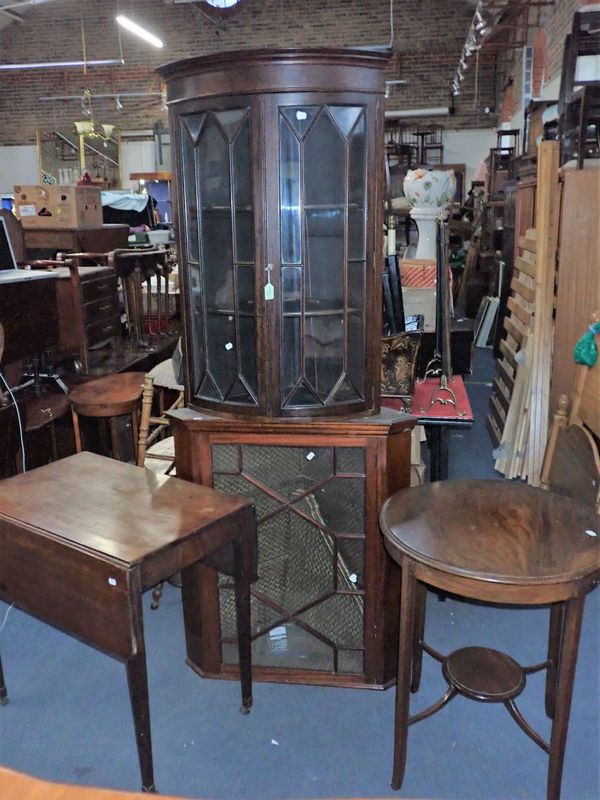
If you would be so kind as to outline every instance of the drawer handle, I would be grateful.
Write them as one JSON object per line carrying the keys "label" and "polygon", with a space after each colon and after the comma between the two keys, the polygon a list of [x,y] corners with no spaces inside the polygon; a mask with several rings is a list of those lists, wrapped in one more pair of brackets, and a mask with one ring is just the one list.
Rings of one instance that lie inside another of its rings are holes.
{"label": "drawer handle", "polygon": [[113,327],[112,325],[108,325],[101,328],[102,332],[107,332],[112,331]]}
{"label": "drawer handle", "polygon": [[112,308],[112,305],[110,304],[107,304],[100,306],[98,310],[101,311],[107,310]]}

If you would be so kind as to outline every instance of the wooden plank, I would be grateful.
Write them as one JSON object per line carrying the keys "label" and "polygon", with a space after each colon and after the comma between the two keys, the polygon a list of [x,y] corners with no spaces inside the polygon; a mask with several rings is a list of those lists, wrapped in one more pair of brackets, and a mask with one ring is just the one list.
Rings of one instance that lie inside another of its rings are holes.
{"label": "wooden plank", "polygon": [[493,394],[504,410],[505,415],[508,411],[510,403],[510,397],[505,394],[504,388],[501,382],[496,377],[493,382]]}
{"label": "wooden plank", "polygon": [[535,262],[524,258],[521,256],[517,256],[515,263],[515,267],[521,272],[523,272],[531,278],[535,278]]}
{"label": "wooden plank", "polygon": [[494,419],[499,430],[503,430],[505,424],[506,416],[501,406],[496,397],[492,395],[490,399],[489,409],[491,414]]}
{"label": "wooden plank", "polygon": [[507,301],[507,307],[513,315],[517,317],[522,324],[527,328],[530,324],[531,318],[531,313],[520,304],[517,299],[513,297],[509,297]]}
{"label": "wooden plank", "polygon": [[600,311],[600,170],[586,167],[580,170],[569,170],[564,174],[559,256],[558,283],[556,302],[555,332],[552,371],[550,409],[556,409],[561,394],[571,395],[576,375],[576,367],[572,355],[575,344],[586,330],[593,312]]}
{"label": "wooden plank", "polygon": [[498,360],[497,363],[497,370],[499,377],[503,380],[505,384],[510,390],[512,394],[514,387],[514,375],[513,375],[505,362]]}
{"label": "wooden plank", "polygon": [[517,343],[520,347],[526,335],[521,327],[520,328],[513,322],[511,318],[507,316],[504,321],[504,328]]}
{"label": "wooden plank", "polygon": [[519,237],[519,247],[524,250],[534,253],[538,252],[537,251],[537,241],[534,239],[526,237]]}
{"label": "wooden plank", "polygon": [[499,344],[499,348],[502,353],[512,368],[516,371],[517,367],[516,355],[516,351],[512,349],[506,340],[500,340]]}
{"label": "wooden plank", "polygon": [[515,277],[513,277],[510,286],[511,290],[517,294],[522,297],[528,302],[533,303],[535,299],[535,290],[527,286]]}
{"label": "wooden plank", "polygon": [[501,432],[497,428],[496,424],[490,413],[486,417],[486,426],[494,447],[499,446],[501,439]]}
{"label": "wooden plank", "polygon": [[538,177],[536,203],[536,244],[537,264],[535,294],[535,308],[533,321],[532,378],[531,384],[530,423],[528,450],[528,484],[539,487],[541,470],[548,432],[551,362],[552,356],[554,291],[560,207],[559,160],[559,143],[555,141],[542,141],[539,147],[538,156]]}

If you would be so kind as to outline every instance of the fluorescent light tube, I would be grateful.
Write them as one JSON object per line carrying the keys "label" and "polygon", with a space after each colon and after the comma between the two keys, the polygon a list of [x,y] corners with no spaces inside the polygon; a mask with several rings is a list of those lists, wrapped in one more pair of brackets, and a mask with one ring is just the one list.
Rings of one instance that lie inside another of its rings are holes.
{"label": "fluorescent light tube", "polygon": [[162,48],[163,44],[162,40],[124,15],[117,15],[116,20],[121,26],[154,46],[158,48]]}
{"label": "fluorescent light tube", "polygon": [[15,70],[40,69],[61,68],[91,66],[106,66],[123,64],[125,62],[121,59],[99,59],[97,60],[90,60],[86,61],[82,60],[47,62],[28,62],[12,64],[0,64],[0,70]]}

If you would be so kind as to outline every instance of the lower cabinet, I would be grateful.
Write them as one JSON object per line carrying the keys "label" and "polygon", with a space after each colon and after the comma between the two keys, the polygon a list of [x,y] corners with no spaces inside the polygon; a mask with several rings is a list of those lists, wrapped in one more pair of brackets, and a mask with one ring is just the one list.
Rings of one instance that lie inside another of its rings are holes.
{"label": "lower cabinet", "polygon": [[[384,687],[394,682],[396,673],[399,570],[386,555],[378,526],[378,509],[389,494],[410,484],[410,418],[386,409],[375,415],[332,420],[288,421],[221,418],[186,409],[173,413],[177,475],[224,492],[252,497],[256,506],[259,546],[259,576],[252,589],[253,675],[258,680],[353,686]],[[188,663],[203,676],[230,678],[238,676],[234,592],[230,578],[204,566],[200,594],[201,618],[187,640]]]}

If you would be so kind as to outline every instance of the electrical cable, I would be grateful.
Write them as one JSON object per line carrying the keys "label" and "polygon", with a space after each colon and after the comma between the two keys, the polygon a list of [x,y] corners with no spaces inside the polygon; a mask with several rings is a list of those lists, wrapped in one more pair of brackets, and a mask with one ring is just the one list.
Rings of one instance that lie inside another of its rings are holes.
{"label": "electrical cable", "polygon": [[0,370],[0,377],[14,404],[16,412],[19,429],[21,447],[23,472],[27,472],[26,465],[24,435],[24,431],[22,419],[17,401],[2,372]]}
{"label": "electrical cable", "polygon": [[0,626],[0,632],[2,631],[5,626],[10,612],[14,607],[15,606],[14,602],[12,603],[11,603],[6,612],[2,623]]}

